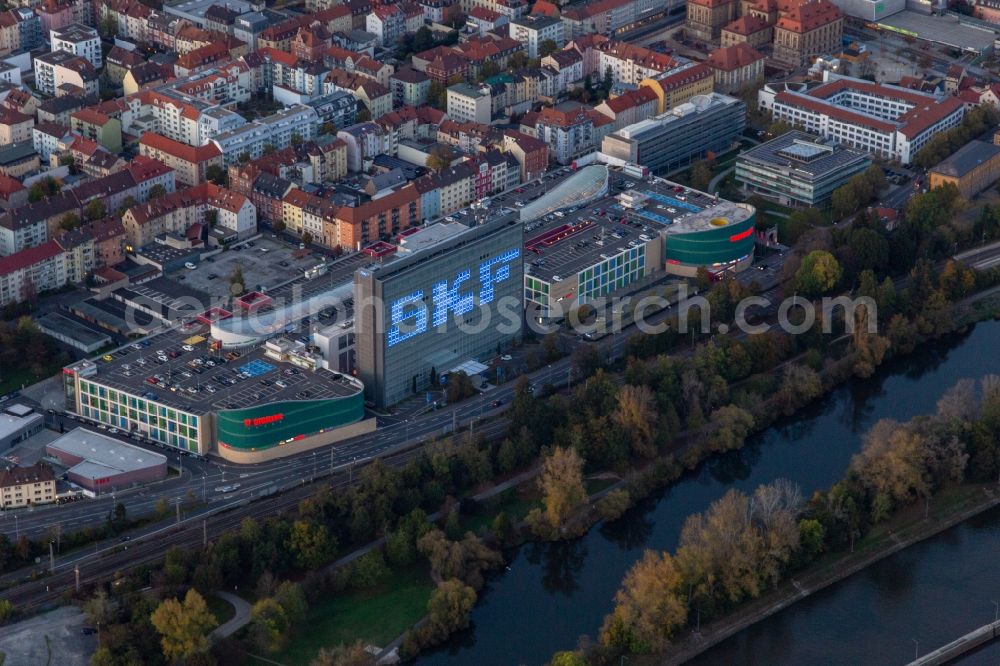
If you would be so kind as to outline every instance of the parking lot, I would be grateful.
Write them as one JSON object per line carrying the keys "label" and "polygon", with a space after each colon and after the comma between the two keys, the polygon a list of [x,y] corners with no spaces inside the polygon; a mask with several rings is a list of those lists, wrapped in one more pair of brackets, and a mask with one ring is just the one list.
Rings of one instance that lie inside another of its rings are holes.
{"label": "parking lot", "polygon": [[232,294],[229,279],[238,264],[241,268],[247,290],[266,289],[285,282],[292,278],[303,276],[306,270],[322,262],[322,257],[312,252],[299,252],[298,248],[275,238],[262,237],[205,259],[193,270],[185,268],[169,276],[187,286],[210,294],[214,297],[226,297]]}
{"label": "parking lot", "polygon": [[[207,337],[208,326],[197,324],[183,330],[174,330],[126,347],[97,360],[97,380],[110,386],[194,413],[204,413],[211,410],[243,408],[285,400],[309,400],[335,398],[351,394],[356,390],[338,374],[325,370],[311,371],[299,369],[290,364],[265,357],[263,347],[243,353],[211,351],[206,340],[195,341]],[[307,341],[307,328],[289,332],[288,337]]]}

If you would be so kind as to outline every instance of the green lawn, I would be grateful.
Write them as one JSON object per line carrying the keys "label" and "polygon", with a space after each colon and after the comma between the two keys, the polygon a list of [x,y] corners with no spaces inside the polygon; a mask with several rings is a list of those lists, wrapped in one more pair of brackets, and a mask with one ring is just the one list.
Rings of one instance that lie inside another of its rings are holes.
{"label": "green lawn", "polygon": [[520,487],[509,489],[484,503],[476,513],[470,516],[463,517],[463,525],[465,529],[478,532],[480,528],[490,526],[496,515],[503,511],[515,522],[523,519],[532,509],[541,507],[541,502],[534,484],[529,483]]}
{"label": "green lawn", "polygon": [[217,626],[220,626],[234,617],[235,613],[235,608],[226,600],[213,594],[207,597],[206,601],[209,610],[215,617],[217,621]]}
{"label": "green lawn", "polygon": [[5,371],[0,378],[0,396],[15,390],[21,389],[22,385],[29,385],[47,378],[59,371],[59,367],[45,369],[40,377],[35,375],[28,368],[15,370],[9,372]]}
{"label": "green lawn", "polygon": [[380,646],[388,644],[424,615],[433,585],[425,569],[415,568],[392,573],[378,588],[363,592],[351,592],[338,595],[329,595],[311,605],[304,629],[293,637],[286,649],[268,658],[285,665],[309,664],[320,649],[358,640]]}

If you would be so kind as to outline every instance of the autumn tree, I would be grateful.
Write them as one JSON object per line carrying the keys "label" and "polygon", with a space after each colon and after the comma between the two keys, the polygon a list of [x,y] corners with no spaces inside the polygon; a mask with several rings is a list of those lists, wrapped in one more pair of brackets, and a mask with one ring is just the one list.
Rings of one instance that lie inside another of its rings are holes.
{"label": "autumn tree", "polygon": [[437,144],[431,151],[426,160],[426,166],[431,169],[437,172],[442,172],[450,167],[454,158],[454,153],[451,147],[445,144]]}
{"label": "autumn tree", "polygon": [[441,582],[432,593],[427,605],[428,615],[428,624],[438,636],[444,637],[457,630],[462,629],[468,626],[470,614],[477,598],[476,591],[471,587],[456,579],[452,579]]}
{"label": "autumn tree", "polygon": [[606,645],[639,653],[661,649],[686,622],[688,611],[682,588],[682,575],[669,553],[657,553],[651,550],[646,550],[642,559],[632,566],[615,596],[615,608],[605,619],[601,631],[601,641]]}
{"label": "autumn tree", "polygon": [[619,389],[618,394],[617,407],[612,417],[615,422],[627,435],[631,439],[633,453],[649,458],[655,456],[656,452],[655,436],[657,431],[658,414],[652,392],[648,386],[635,386],[627,384]]}
{"label": "autumn tree", "polygon": [[374,655],[366,651],[364,643],[359,640],[351,644],[343,644],[330,648],[322,648],[315,659],[311,662],[310,666],[375,666],[376,662]]}
{"label": "autumn tree", "polygon": [[700,160],[691,167],[690,183],[693,188],[697,190],[704,191],[708,190],[713,173],[711,168],[706,160]]}
{"label": "autumn tree", "polygon": [[161,637],[161,644],[164,656],[169,661],[182,660],[207,650],[208,646],[207,633],[216,623],[216,619],[208,609],[204,599],[194,588],[188,590],[182,603],[173,597],[162,601],[149,618]]}
{"label": "autumn tree", "polygon": [[502,556],[484,544],[479,537],[468,531],[460,542],[449,540],[441,529],[432,529],[417,540],[417,548],[420,553],[427,557],[434,575],[441,580],[458,579],[478,590],[484,583],[483,573],[502,564]]}
{"label": "autumn tree", "polygon": [[887,517],[894,506],[910,501],[928,492],[927,482],[924,475],[927,455],[923,437],[912,428],[905,427],[892,419],[882,419],[875,424],[864,437],[862,450],[852,458],[851,468],[872,495],[871,522],[878,522]]}
{"label": "autumn tree", "polygon": [[807,297],[816,297],[827,293],[835,287],[840,280],[842,273],[842,269],[835,257],[830,252],[823,250],[813,250],[803,259],[795,276],[795,282],[797,290]]}
{"label": "autumn tree", "polygon": [[587,496],[582,476],[583,460],[574,448],[555,447],[542,464],[539,479],[539,485],[543,495],[544,516],[549,525],[554,528],[560,528],[573,509],[586,500]]}
{"label": "autumn tree", "polygon": [[84,210],[84,214],[88,221],[93,221],[103,219],[107,214],[107,208],[103,201],[99,200],[95,200],[88,203]]}
{"label": "autumn tree", "polygon": [[279,650],[283,647],[290,625],[287,614],[278,602],[272,598],[265,598],[256,602],[251,609],[251,618],[248,632],[251,642],[257,649],[267,652],[274,652]]}
{"label": "autumn tree", "polygon": [[336,540],[330,536],[325,525],[312,523],[311,521],[297,520],[292,523],[286,547],[291,554],[296,565],[302,570],[312,570],[324,563],[332,556],[336,548]]}
{"label": "autumn tree", "polygon": [[720,452],[737,449],[741,447],[754,426],[754,417],[749,411],[735,405],[725,405],[713,411],[710,416],[708,426],[707,442],[711,451]]}

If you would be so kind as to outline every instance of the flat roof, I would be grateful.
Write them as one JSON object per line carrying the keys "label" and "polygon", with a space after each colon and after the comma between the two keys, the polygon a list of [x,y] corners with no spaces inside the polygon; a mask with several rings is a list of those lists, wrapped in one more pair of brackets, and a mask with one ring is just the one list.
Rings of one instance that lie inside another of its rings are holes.
{"label": "flat roof", "polygon": [[904,10],[887,18],[878,21],[879,25],[914,35],[919,38],[964,50],[974,49],[979,52],[992,48],[995,36],[992,31],[962,23],[957,18],[948,15],[940,16],[931,16],[908,10]]}
{"label": "flat roof", "polygon": [[110,336],[102,332],[97,331],[83,324],[56,312],[50,312],[36,318],[36,324],[44,331],[51,331],[66,336],[89,346],[106,342],[110,342]]}
{"label": "flat roof", "polygon": [[[608,171],[610,180],[607,194],[573,210],[573,198],[563,201],[562,218],[551,212],[541,218],[525,222],[525,275],[549,282],[568,278],[610,257],[650,242],[663,242],[661,236],[675,226],[688,231],[693,229],[685,224],[688,217],[711,211],[709,218],[725,213],[719,206],[730,203],[660,178],[639,179],[614,169]],[[639,209],[626,209],[618,199],[624,193],[644,199],[644,205]],[[547,197],[559,187],[546,183]],[[579,174],[574,173],[568,177],[557,176],[551,179],[565,178],[564,182]]]}
{"label": "flat roof", "polygon": [[5,412],[0,414],[0,439],[9,437],[17,434],[26,428],[40,421],[44,421],[44,416],[37,413],[30,413],[23,416],[19,416]]}
{"label": "flat roof", "polygon": [[791,131],[745,151],[739,155],[738,161],[759,163],[767,166],[792,170],[799,172],[804,176],[815,178],[842,171],[846,167],[860,161],[870,159],[867,154],[852,150],[832,142],[827,142],[815,136],[797,130]]}
{"label": "flat roof", "polygon": [[[79,427],[71,430],[56,440],[47,445],[47,449],[55,449],[83,459],[92,464],[85,469],[90,469],[97,464],[104,469],[100,476],[106,476],[109,469],[116,472],[125,472],[134,471],[164,464],[167,459],[164,455],[135,446],[84,427]],[[77,467],[86,463],[81,463],[72,470],[77,471]]]}
{"label": "flat roof", "polygon": [[[215,352],[208,348],[210,326],[193,322],[189,328],[179,327],[155,335],[135,344],[148,345],[137,349],[131,344],[113,352],[109,363],[100,358],[67,366],[76,369],[86,362],[96,368],[96,375],[84,379],[152,400],[194,414],[199,414],[228,409],[237,409],[285,401],[330,399],[351,396],[359,391],[355,379],[324,369],[313,371],[299,368],[288,362],[266,357],[264,345],[242,353],[230,362],[225,357],[228,351]],[[283,335],[292,339],[309,338],[311,322],[298,322],[293,330]],[[184,341],[195,335],[205,336],[206,341],[193,346],[194,352],[183,349]],[[168,360],[162,363],[157,357],[157,351],[163,351]],[[148,379],[159,374],[164,379],[151,384]],[[243,369],[252,375],[249,379],[240,374]],[[287,387],[275,386],[275,380],[281,380]],[[235,382],[231,385],[223,384],[222,379]],[[329,325],[316,321],[317,327]],[[194,363],[199,358],[203,364]],[[216,365],[208,366],[209,360]]]}

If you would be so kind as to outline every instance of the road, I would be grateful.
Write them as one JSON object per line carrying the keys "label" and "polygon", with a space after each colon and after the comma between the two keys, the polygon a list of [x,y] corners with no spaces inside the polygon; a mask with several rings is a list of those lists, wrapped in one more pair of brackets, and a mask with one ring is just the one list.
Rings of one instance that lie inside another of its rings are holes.
{"label": "road", "polygon": [[248,623],[251,618],[251,607],[249,603],[240,597],[232,593],[219,591],[216,594],[223,599],[233,605],[235,612],[234,616],[229,620],[212,631],[212,637],[217,638],[225,638],[230,636]]}

